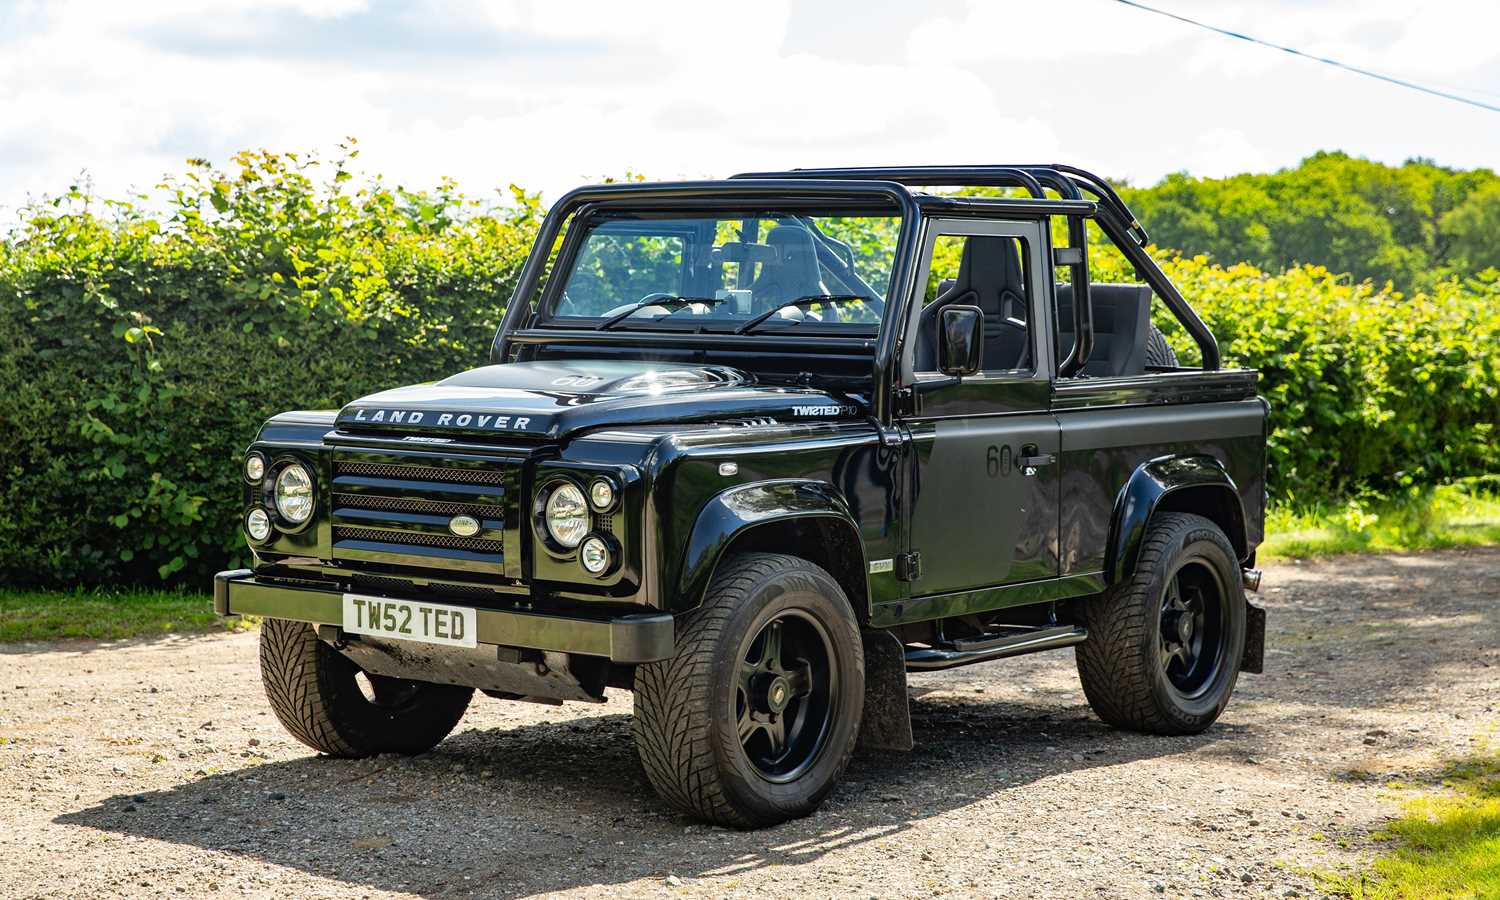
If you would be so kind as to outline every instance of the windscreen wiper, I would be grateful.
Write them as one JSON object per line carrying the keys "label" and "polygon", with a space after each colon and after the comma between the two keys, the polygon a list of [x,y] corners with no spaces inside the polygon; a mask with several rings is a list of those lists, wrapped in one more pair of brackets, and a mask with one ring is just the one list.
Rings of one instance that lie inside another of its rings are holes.
{"label": "windscreen wiper", "polygon": [[844,295],[808,295],[784,302],[754,317],[737,328],[734,333],[738,335],[746,334],[788,308],[800,308],[819,303],[828,303],[833,304],[857,301],[862,302],[870,302],[871,298],[863,295],[848,294]]}
{"label": "windscreen wiper", "polygon": [[727,302],[727,298],[694,297],[670,295],[653,295],[611,316],[595,327],[595,330],[609,330],[641,310],[653,306],[661,306],[674,311],[690,305],[701,303],[713,306]]}

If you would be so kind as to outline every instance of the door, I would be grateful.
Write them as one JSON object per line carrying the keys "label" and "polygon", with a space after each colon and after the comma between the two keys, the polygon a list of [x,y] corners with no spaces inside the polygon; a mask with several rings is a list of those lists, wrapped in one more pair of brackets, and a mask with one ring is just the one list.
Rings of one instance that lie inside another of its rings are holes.
{"label": "door", "polygon": [[[915,597],[964,592],[1058,577],[1059,424],[1049,410],[1053,348],[1043,303],[1049,244],[1043,222],[938,220],[929,223],[924,245],[922,308],[912,316],[902,367],[914,387],[912,409],[904,421],[912,447],[913,470],[909,502],[909,549],[918,559],[910,593]],[[985,320],[981,372],[956,380],[937,372],[937,312],[947,305],[979,306]]]}

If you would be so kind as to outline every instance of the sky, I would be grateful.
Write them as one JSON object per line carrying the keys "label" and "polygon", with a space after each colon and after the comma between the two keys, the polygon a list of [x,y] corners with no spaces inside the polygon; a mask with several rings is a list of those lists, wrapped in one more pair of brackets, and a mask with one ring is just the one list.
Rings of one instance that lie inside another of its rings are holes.
{"label": "sky", "polygon": [[[0,0],[0,209],[64,191],[83,176],[108,197],[149,188],[192,156],[223,164],[241,148],[333,154],[346,137],[358,139],[361,170],[410,187],[428,187],[449,176],[472,196],[487,196],[513,182],[553,197],[578,184],[635,171],[654,179],[717,177],[748,170],[835,165],[1067,162],[1141,185],[1178,170],[1206,176],[1281,168],[1319,149],[1337,149],[1393,164],[1418,155],[1462,169],[1500,164],[1500,115],[1402,89],[1101,0],[980,0],[799,2],[440,0],[140,0]],[[1153,5],[1342,61],[1500,104],[1500,6],[1489,0],[1307,0],[1152,0]]]}

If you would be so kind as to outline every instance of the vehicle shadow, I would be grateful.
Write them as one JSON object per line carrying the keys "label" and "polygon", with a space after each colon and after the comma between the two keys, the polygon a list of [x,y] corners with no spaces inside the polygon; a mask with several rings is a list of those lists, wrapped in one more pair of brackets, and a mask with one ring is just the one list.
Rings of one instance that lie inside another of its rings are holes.
{"label": "vehicle shadow", "polygon": [[839,787],[816,815],[759,832],[707,827],[670,811],[653,794],[630,743],[628,715],[606,714],[515,728],[463,731],[422,757],[346,761],[311,756],[207,776],[162,792],[116,796],[53,821],[238,854],[345,883],[431,896],[511,897],[674,875],[684,879],[811,863],[840,848],[890,837],[922,821],[1065,772],[1199,750],[1245,730],[1225,723],[1198,737],[1167,739],[1117,733],[1096,721],[1085,706],[972,699],[948,694],[913,699],[918,746],[912,753],[866,753],[855,757]]}

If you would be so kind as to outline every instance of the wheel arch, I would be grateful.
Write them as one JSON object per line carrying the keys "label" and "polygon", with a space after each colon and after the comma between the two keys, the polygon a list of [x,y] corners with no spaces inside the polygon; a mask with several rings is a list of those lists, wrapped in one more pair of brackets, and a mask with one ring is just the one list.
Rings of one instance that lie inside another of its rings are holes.
{"label": "wheel arch", "polygon": [[1181,512],[1199,515],[1212,521],[1224,531],[1240,561],[1249,555],[1245,514],[1237,487],[1223,464],[1216,458],[1206,455],[1156,457],[1138,466],[1117,496],[1113,512],[1110,542],[1105,562],[1106,583],[1115,584],[1127,579],[1134,573],[1144,537],[1156,512]]}
{"label": "wheel arch", "polygon": [[869,593],[864,549],[859,532],[843,498],[831,484],[812,480],[790,479],[733,486],[712,497],[700,511],[691,532],[669,607],[676,612],[700,605],[718,567],[733,553],[752,551],[784,553],[799,556],[827,570],[844,589],[860,622],[869,620]]}

